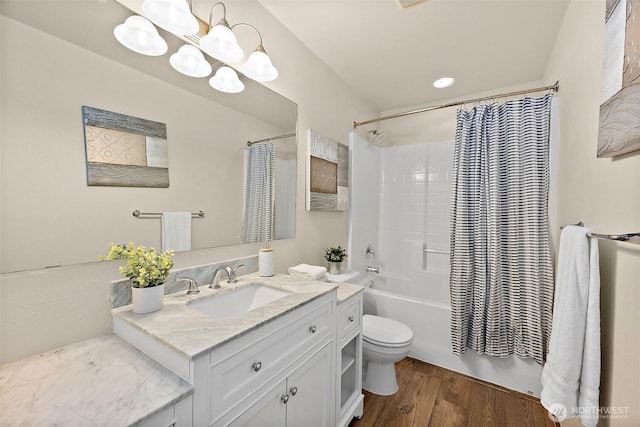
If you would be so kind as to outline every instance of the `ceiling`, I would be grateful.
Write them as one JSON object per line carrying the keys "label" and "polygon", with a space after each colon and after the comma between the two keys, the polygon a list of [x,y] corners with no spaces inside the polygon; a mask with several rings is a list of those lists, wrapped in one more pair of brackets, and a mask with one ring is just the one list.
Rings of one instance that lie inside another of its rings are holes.
{"label": "ceiling", "polygon": [[[543,79],[547,63],[568,4],[567,0],[433,0],[402,10],[396,0],[260,0],[261,4],[362,97],[382,112],[414,106],[434,104],[445,99],[461,99],[473,94],[492,91]],[[444,76],[454,77],[456,81],[452,87],[436,90],[432,85],[433,81]]]}
{"label": "ceiling", "polygon": [[[461,99],[481,93],[501,92],[504,88],[541,80],[566,10],[569,0],[430,0],[406,9],[400,7],[397,0],[257,0],[364,99],[381,112],[406,109],[413,106],[437,104],[444,100]],[[128,14],[112,2],[99,1],[0,1],[2,13],[80,45],[102,41],[102,46],[84,46],[102,51],[108,56],[122,51],[112,37],[89,39],[82,34],[109,34],[114,22],[121,22]],[[449,88],[435,89],[432,81],[444,76],[452,76],[457,82]],[[53,14],[62,12],[71,22],[87,24],[83,26],[56,25],[57,20],[46,19]],[[165,72],[175,80],[183,81],[167,65]],[[106,18],[96,21],[86,17],[98,15]],[[152,63],[144,58],[137,61],[144,66]],[[270,52],[278,47],[269,45]],[[154,66],[152,72],[160,72]],[[543,83],[553,84],[556,80]],[[105,28],[97,28],[104,23]]]}

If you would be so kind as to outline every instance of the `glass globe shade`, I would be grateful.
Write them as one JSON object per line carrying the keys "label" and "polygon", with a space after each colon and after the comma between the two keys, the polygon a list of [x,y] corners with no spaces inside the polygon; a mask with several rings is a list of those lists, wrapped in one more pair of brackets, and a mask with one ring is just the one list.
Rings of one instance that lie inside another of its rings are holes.
{"label": "glass globe shade", "polygon": [[135,15],[127,18],[125,22],[115,27],[114,34],[115,38],[124,46],[133,51],[144,55],[153,56],[159,56],[165,54],[168,48],[167,44],[164,39],[160,36],[152,23],[142,16]]}
{"label": "glass globe shade", "polygon": [[209,80],[209,84],[215,89],[227,93],[238,93],[243,91],[245,86],[239,79],[235,71],[231,68],[227,66],[223,66],[218,69],[213,77]]}
{"label": "glass globe shade", "polygon": [[181,73],[193,77],[205,77],[212,73],[212,67],[205,59],[201,51],[197,48],[191,45],[185,44],[175,53],[170,58],[170,63],[172,67]]}
{"label": "glass globe shade", "polygon": [[241,72],[251,79],[262,82],[266,82],[274,80],[278,77],[278,70],[273,66],[271,61],[267,54],[261,50],[255,50],[249,57],[246,63],[241,66]]}
{"label": "glass globe shade", "polygon": [[235,36],[229,27],[219,24],[211,28],[208,34],[202,37],[200,41],[200,46],[203,50],[214,58],[224,62],[237,62],[242,60],[244,56],[244,53],[239,45]]}
{"label": "glass globe shade", "polygon": [[142,7],[143,15],[160,27],[168,31],[177,35],[191,35],[196,34],[199,30],[199,24],[197,20],[191,12],[187,3],[183,0],[145,0]]}

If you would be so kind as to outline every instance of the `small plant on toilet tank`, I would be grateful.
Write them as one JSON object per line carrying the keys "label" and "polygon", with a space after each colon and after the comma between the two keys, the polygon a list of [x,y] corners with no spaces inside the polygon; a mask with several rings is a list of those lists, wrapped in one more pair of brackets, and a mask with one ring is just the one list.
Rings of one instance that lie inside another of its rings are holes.
{"label": "small plant on toilet tank", "polygon": [[339,245],[337,246],[332,246],[328,248],[325,248],[325,258],[328,262],[328,269],[330,274],[340,274],[341,264],[342,262],[347,256],[346,250]]}

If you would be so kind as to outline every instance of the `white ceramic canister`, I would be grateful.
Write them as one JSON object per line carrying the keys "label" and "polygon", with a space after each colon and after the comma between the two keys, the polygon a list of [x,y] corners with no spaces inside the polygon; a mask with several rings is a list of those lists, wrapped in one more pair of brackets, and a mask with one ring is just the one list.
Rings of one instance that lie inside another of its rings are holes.
{"label": "white ceramic canister", "polygon": [[259,275],[263,277],[269,277],[274,275],[274,253],[273,248],[268,247],[269,246],[262,248],[259,251]]}

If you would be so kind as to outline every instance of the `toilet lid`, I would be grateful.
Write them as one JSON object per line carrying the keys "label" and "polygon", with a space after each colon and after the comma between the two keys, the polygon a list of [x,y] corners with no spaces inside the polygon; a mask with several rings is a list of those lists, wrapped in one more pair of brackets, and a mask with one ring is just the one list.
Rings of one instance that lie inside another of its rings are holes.
{"label": "toilet lid", "polygon": [[378,316],[365,314],[363,317],[363,339],[367,341],[389,347],[394,346],[402,345],[411,341],[413,337],[413,332],[407,325],[395,320]]}

